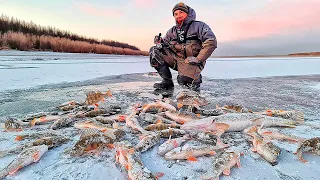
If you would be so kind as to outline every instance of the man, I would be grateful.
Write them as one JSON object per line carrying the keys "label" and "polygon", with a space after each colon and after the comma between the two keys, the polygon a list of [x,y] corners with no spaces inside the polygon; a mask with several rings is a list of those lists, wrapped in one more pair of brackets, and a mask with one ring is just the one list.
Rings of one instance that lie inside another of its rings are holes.
{"label": "man", "polygon": [[201,72],[205,65],[206,61],[217,47],[217,41],[214,34],[208,25],[200,21],[196,21],[196,12],[190,7],[181,2],[174,6],[172,12],[176,22],[176,25],[169,29],[164,37],[155,36],[154,43],[157,45],[150,48],[150,63],[152,67],[154,67],[162,78],[162,82],[153,84],[155,89],[172,89],[174,85],[169,67],[178,71],[177,80],[179,84],[196,91],[200,91],[200,85],[202,82]]}

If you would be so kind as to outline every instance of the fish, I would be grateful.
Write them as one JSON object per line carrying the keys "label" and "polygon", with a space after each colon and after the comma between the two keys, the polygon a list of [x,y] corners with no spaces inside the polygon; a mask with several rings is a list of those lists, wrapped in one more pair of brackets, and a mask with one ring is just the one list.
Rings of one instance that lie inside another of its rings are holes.
{"label": "fish", "polygon": [[182,146],[184,147],[179,147],[172,150],[168,152],[164,155],[164,159],[167,160],[184,160],[193,161],[197,161],[196,157],[207,155],[215,155],[217,150],[222,149],[219,147],[214,146],[204,147],[199,147],[201,148],[195,147],[189,147],[186,145]]}
{"label": "fish", "polygon": [[308,161],[303,158],[302,155],[304,153],[312,153],[320,156],[320,137],[316,137],[306,140],[300,144],[297,150],[294,154],[296,154],[296,155],[300,161],[304,163],[308,163]]}
{"label": "fish", "polygon": [[113,115],[119,113],[120,113],[121,110],[117,109],[96,109],[89,111],[84,114],[85,117],[89,117],[104,116],[108,116]]}
{"label": "fish", "polygon": [[158,133],[152,132],[148,132],[150,133],[142,134],[144,135],[140,136],[141,140],[139,142],[134,148],[136,150],[140,152],[142,152],[146,151],[155,145],[160,141],[160,134]]}
{"label": "fish", "polygon": [[102,132],[107,136],[110,137],[110,138],[115,140],[117,137],[115,136],[115,132],[116,130],[111,128],[98,125],[91,122],[85,122],[83,123],[78,123],[74,124],[74,127],[80,129],[94,129],[98,130]]}
{"label": "fish", "polygon": [[55,121],[50,127],[50,129],[54,130],[59,129],[63,127],[67,127],[75,121],[75,119],[70,117],[65,117],[61,118]]}
{"label": "fish", "polygon": [[275,117],[272,117],[258,114],[248,113],[228,113],[223,115],[217,116],[213,118],[216,123],[224,123],[229,125],[230,127],[225,131],[228,132],[236,132],[243,131],[243,130],[252,126],[269,127],[286,127],[291,128],[295,127],[296,123],[296,122],[292,120]]}
{"label": "fish", "polygon": [[62,104],[59,106],[58,107],[60,110],[65,111],[69,111],[74,109],[75,107],[83,105],[81,103],[74,101],[69,101],[67,102],[66,102]]}
{"label": "fish", "polygon": [[115,120],[105,117],[101,116],[98,116],[94,118],[95,120],[101,123],[106,124],[111,124],[115,123]]}
{"label": "fish", "polygon": [[152,108],[165,109],[169,111],[175,112],[177,111],[175,107],[170,104],[160,101],[156,101],[156,102],[145,105],[142,110],[141,113],[145,113],[146,112],[150,109]]}
{"label": "fish", "polygon": [[168,111],[166,111],[165,114],[167,117],[171,119],[180,124],[182,124],[195,120],[199,119],[199,118],[196,114],[189,112],[191,113],[175,113]]}
{"label": "fish", "polygon": [[126,118],[126,126],[132,128],[134,130],[140,131],[143,134],[149,132],[147,131],[141,127],[138,121],[134,116],[136,115],[137,111],[138,110],[133,110],[131,114],[127,117]]}
{"label": "fish", "polygon": [[139,116],[139,117],[141,120],[141,121],[150,123],[151,124],[155,124],[160,121],[164,123],[171,124],[175,122],[168,119],[164,118],[161,116],[157,114],[144,113],[140,113]]}
{"label": "fish", "polygon": [[204,109],[200,108],[196,110],[195,109],[195,113],[202,114],[200,115],[207,116],[218,116],[226,113],[222,110],[220,109]]}
{"label": "fish", "polygon": [[134,154],[134,148],[128,148],[124,142],[117,142],[115,143],[114,144],[116,153],[115,157],[117,165],[118,164],[119,164],[128,171],[129,170],[128,157],[130,154]]}
{"label": "fish", "polygon": [[252,144],[253,142],[253,148],[251,148],[252,151],[257,153],[259,154],[268,162],[273,166],[278,164],[278,158],[281,152],[281,149],[275,145],[270,141],[265,140],[263,137],[258,134],[256,125],[255,127],[254,125],[249,132],[253,137]]}
{"label": "fish", "polygon": [[178,147],[183,143],[189,140],[191,140],[191,137],[188,135],[184,135],[183,137],[175,138],[176,139],[171,139],[171,138],[159,146],[158,153],[161,156],[163,156],[168,152],[173,149]]}
{"label": "fish", "polygon": [[208,101],[197,92],[191,90],[183,89],[182,91],[178,92],[177,96],[176,94],[176,98],[178,105],[178,107],[187,106],[189,106],[189,108],[196,107],[194,108],[200,109],[200,106],[203,106],[208,105]]}
{"label": "fish", "polygon": [[112,95],[111,90],[109,90],[105,93],[101,93],[100,91],[94,92],[96,91],[91,91],[86,94],[87,98],[86,96],[85,104],[90,105],[92,105],[99,102],[104,100],[105,97],[112,97]]}
{"label": "fish", "polygon": [[43,124],[43,123],[55,121],[61,118],[61,116],[59,116],[55,115],[57,116],[51,115],[47,116],[43,116],[39,118],[34,118],[30,123],[32,127],[36,125],[37,124]]}
{"label": "fish", "polygon": [[8,118],[5,122],[6,123],[2,124],[2,128],[6,130],[4,131],[22,131],[24,127],[28,127],[29,125],[28,123],[20,121],[20,120],[12,118]]}
{"label": "fish", "polygon": [[287,141],[297,143],[305,141],[306,139],[290,135],[283,134],[277,131],[273,130],[272,131],[270,130],[265,130],[259,127],[258,126],[257,132],[266,139],[274,140]]}
{"label": "fish", "polygon": [[10,164],[0,171],[0,179],[2,179],[6,177],[8,175],[14,175],[16,172],[24,167],[36,162],[40,160],[40,159],[48,150],[48,146],[46,145],[41,145],[39,146],[34,146],[26,149],[21,152]]}
{"label": "fish", "polygon": [[260,114],[275,117],[280,117],[286,119],[291,119],[300,124],[303,124],[304,122],[304,113],[302,111],[296,110],[287,111],[283,110],[271,110],[269,109],[267,110],[256,114]]}
{"label": "fish", "polygon": [[215,122],[216,118],[217,117],[206,117],[208,118],[204,118],[197,120],[188,122],[182,125],[180,129],[184,130],[188,132],[210,132],[215,133],[219,136],[229,129],[231,127],[228,124],[220,122],[219,123]]}
{"label": "fish", "polygon": [[68,138],[64,136],[52,136],[50,137],[43,137],[39,139],[37,139],[29,143],[26,143],[22,145],[15,148],[2,151],[0,151],[0,157],[4,157],[11,154],[17,154],[24,150],[25,149],[34,146],[47,145],[48,147],[48,149],[53,149],[51,148],[57,147],[69,141],[69,138]]}
{"label": "fish", "polygon": [[78,141],[75,143],[71,149],[66,149],[68,150],[64,151],[72,156],[80,156],[84,154],[92,151],[96,151],[98,154],[103,148],[104,147],[110,145],[108,144],[113,144],[114,140],[107,136],[105,136],[100,130],[90,128],[88,129],[83,130]]}
{"label": "fish", "polygon": [[184,135],[186,134],[186,131],[179,129],[174,128],[170,128],[168,129],[164,129],[166,130],[157,131],[159,132],[161,137],[164,138],[174,137]]}
{"label": "fish", "polygon": [[213,168],[214,166],[212,173],[211,170],[208,174],[201,176],[201,179],[210,180],[219,180],[219,176],[222,174],[228,176],[230,175],[231,168],[235,166],[236,166],[239,168],[241,167],[240,160],[240,153],[235,152],[231,151],[225,151],[227,152],[222,152],[213,157]]}
{"label": "fish", "polygon": [[50,130],[46,130],[42,131],[39,131],[35,133],[30,133],[19,135],[17,135],[15,139],[16,141],[20,141],[28,139],[41,139],[43,137],[52,137],[50,136],[59,137],[63,137],[63,134],[60,133],[56,131]]}
{"label": "fish", "polygon": [[133,149],[129,143],[129,145],[124,142],[117,142],[119,143],[115,143],[116,155],[116,160],[117,164],[120,164],[128,173],[128,179],[133,180],[154,180],[158,179],[159,175],[154,174],[149,170],[145,167],[144,167],[142,162],[136,152],[135,154],[134,147]]}
{"label": "fish", "polygon": [[142,162],[141,162],[140,158],[136,158],[138,157],[130,154],[131,155],[127,156],[128,162],[128,179],[131,180],[157,180],[158,178],[158,176],[154,175],[150,170],[143,166]]}
{"label": "fish", "polygon": [[[201,142],[212,145],[214,146],[219,145],[220,141],[222,143],[219,136],[215,134],[213,134],[209,132],[198,132],[194,133],[190,133],[190,136],[194,139]],[[221,143],[220,145],[222,145]]]}
{"label": "fish", "polygon": [[149,131],[159,130],[157,131],[162,130],[170,128],[179,128],[180,126],[174,123],[172,124],[167,124],[160,123],[156,124],[151,124],[145,127],[144,129],[148,131]]}

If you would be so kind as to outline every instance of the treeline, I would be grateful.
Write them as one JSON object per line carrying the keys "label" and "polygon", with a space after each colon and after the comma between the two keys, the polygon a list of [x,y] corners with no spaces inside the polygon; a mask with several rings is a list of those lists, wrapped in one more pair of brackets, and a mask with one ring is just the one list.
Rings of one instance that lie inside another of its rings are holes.
{"label": "treeline", "polygon": [[289,56],[320,56],[320,52],[307,52],[303,53],[297,53],[289,54]]}
{"label": "treeline", "polygon": [[0,35],[0,46],[2,49],[6,49],[6,47],[10,47],[7,49],[16,49],[24,51],[32,50],[49,51],[58,52],[81,53],[87,53],[108,54],[131,55],[148,55],[148,53],[143,51],[134,50],[127,48],[116,47],[99,44],[93,44],[88,42],[82,41],[76,41],[65,38],[56,37],[48,36],[39,36],[17,32],[8,32]]}
{"label": "treeline", "polygon": [[[100,41],[93,38],[89,38],[72,33],[68,31],[63,31],[56,28],[50,26],[46,27],[40,26],[32,22],[26,22],[13,17],[9,18],[8,16],[2,14],[0,17],[0,49],[6,48],[22,50],[51,50],[57,52],[77,52],[96,53],[100,53],[113,54],[108,52],[116,52],[115,54],[121,54],[130,50],[130,54],[134,53],[138,55],[147,55],[147,53],[139,50],[140,49],[130,44],[109,40],[104,40]],[[105,49],[101,53],[101,48]],[[61,45],[61,43],[66,43],[68,44]],[[103,46],[107,46],[103,48]],[[82,47],[75,47],[80,46]]]}

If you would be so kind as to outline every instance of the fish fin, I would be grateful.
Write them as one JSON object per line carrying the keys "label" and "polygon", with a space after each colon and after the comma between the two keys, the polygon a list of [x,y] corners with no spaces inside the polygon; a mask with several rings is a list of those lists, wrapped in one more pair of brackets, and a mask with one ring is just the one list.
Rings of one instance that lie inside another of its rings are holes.
{"label": "fish fin", "polygon": [[95,106],[94,111],[97,111],[98,109],[98,107],[96,107]]}
{"label": "fish fin", "polygon": [[118,118],[119,123],[120,122],[124,122],[126,120],[126,116],[124,115],[119,115]]}
{"label": "fish fin", "polygon": [[127,171],[129,171],[132,167],[128,164],[126,163],[124,166]]}
{"label": "fish fin", "polygon": [[179,109],[183,107],[183,104],[181,103],[177,103],[177,106]]}
{"label": "fish fin", "polygon": [[294,116],[297,118],[293,119],[299,124],[303,124],[305,122],[304,117],[304,113],[301,111],[296,111],[297,114]]}
{"label": "fish fin", "polygon": [[189,156],[187,159],[188,161],[197,162],[197,159],[193,156]]}
{"label": "fish fin", "polygon": [[35,117],[30,123],[31,127],[35,126],[37,119]]}
{"label": "fish fin", "polygon": [[158,119],[156,123],[157,124],[162,124],[162,120],[160,119]]}
{"label": "fish fin", "polygon": [[156,179],[160,178],[164,176],[164,173],[162,172],[157,172],[156,174],[155,172],[155,177]]}
{"label": "fish fin", "polygon": [[272,131],[265,131],[262,133],[267,135],[269,134],[272,134]]}
{"label": "fish fin", "polygon": [[97,103],[95,103],[94,106],[98,107],[100,105]]}
{"label": "fish fin", "polygon": [[214,155],[217,153],[215,151],[209,151],[209,153],[207,154]]}
{"label": "fish fin", "polygon": [[15,141],[19,141],[23,140],[23,136],[19,135],[17,135],[15,139]]}
{"label": "fish fin", "polygon": [[236,163],[237,167],[240,168],[241,166],[240,160],[238,159]]}
{"label": "fish fin", "polygon": [[304,163],[307,164],[309,164],[309,162],[303,158],[301,157],[299,157],[299,160]]}
{"label": "fish fin", "polygon": [[107,144],[107,147],[110,149],[114,149],[115,148],[114,144]]}
{"label": "fish fin", "polygon": [[177,140],[173,140],[173,144],[174,148],[175,148],[179,147],[179,143],[178,145]]}
{"label": "fish fin", "polygon": [[108,97],[112,97],[113,96],[111,92],[111,90],[108,90],[106,94]]}
{"label": "fish fin", "polygon": [[257,151],[255,147],[252,147],[251,150],[253,152],[257,152]]}
{"label": "fish fin", "polygon": [[10,172],[9,171],[9,175],[14,175],[18,170],[22,168],[22,166],[20,164],[18,167]]}
{"label": "fish fin", "polygon": [[223,170],[223,175],[228,176],[229,176],[231,172],[230,173],[230,168],[227,168]]}
{"label": "fish fin", "polygon": [[130,153],[128,154],[134,154],[135,151],[134,148],[130,148],[128,152]]}
{"label": "fish fin", "polygon": [[105,98],[102,98],[101,102],[105,102]]}
{"label": "fish fin", "polygon": [[107,130],[108,129],[102,129],[101,132],[105,133]]}
{"label": "fish fin", "polygon": [[34,162],[36,162],[40,159],[39,152],[38,150],[37,152],[35,152],[32,156]]}
{"label": "fish fin", "polygon": [[230,147],[229,146],[229,145],[222,142],[220,138],[217,138],[217,145],[222,148]]}
{"label": "fish fin", "polygon": [[46,122],[47,120],[45,116],[43,116],[39,118],[40,122]]}
{"label": "fish fin", "polygon": [[225,123],[215,123],[217,127],[217,129],[221,129],[225,131],[229,129],[230,127],[230,125]]}

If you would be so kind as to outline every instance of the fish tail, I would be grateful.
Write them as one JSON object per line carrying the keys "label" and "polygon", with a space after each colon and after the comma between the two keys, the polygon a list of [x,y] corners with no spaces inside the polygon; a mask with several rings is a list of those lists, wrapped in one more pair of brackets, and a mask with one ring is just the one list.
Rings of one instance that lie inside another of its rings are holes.
{"label": "fish tail", "polygon": [[30,123],[31,127],[35,126],[37,119],[35,117]]}
{"label": "fish tail", "polygon": [[304,113],[301,111],[295,111],[295,113],[293,117],[294,120],[299,124],[303,124],[305,122],[304,117]]}

